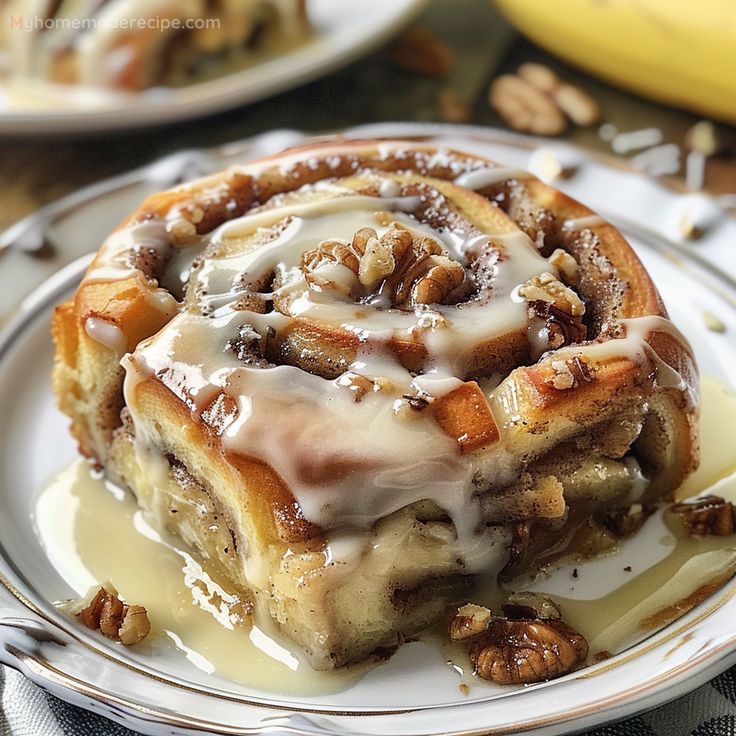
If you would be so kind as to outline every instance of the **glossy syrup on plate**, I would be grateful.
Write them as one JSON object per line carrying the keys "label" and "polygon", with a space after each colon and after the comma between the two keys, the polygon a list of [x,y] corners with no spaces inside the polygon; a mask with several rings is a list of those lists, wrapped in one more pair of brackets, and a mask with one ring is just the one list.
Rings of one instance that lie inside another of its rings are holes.
{"label": "glossy syrup on plate", "polygon": [[[33,507],[36,530],[53,566],[78,595],[84,595],[91,586],[110,580],[127,602],[145,605],[153,626],[153,634],[136,648],[143,654],[155,654],[173,647],[195,667],[208,674],[274,693],[309,695],[349,689],[370,666],[345,668],[336,672],[314,672],[298,648],[265,624],[271,619],[264,614],[256,627],[243,614],[243,602],[210,574],[171,537],[163,537],[149,525],[131,495],[98,478],[81,458],[57,474],[40,492]],[[736,573],[736,537],[709,537],[695,541],[685,534],[680,519],[658,511],[637,535],[621,543],[619,553],[558,568],[523,587],[549,593],[561,604],[564,619],[587,637],[591,654],[616,653],[687,610]],[[708,490],[736,503],[736,461],[730,432],[736,424],[736,397],[712,378],[704,377],[701,388],[701,465],[678,493],[680,499]],[[461,674],[464,683],[479,684],[472,676],[463,650],[449,645],[442,634],[427,637],[440,644],[441,655]],[[472,599],[498,608],[498,593],[488,592],[492,586],[480,584]]]}
{"label": "glossy syrup on plate", "polygon": [[259,617],[259,626],[252,625],[244,611],[243,601],[202,568],[200,564],[171,537],[162,535],[150,526],[131,494],[123,491],[96,475],[89,464],[80,458],[60,472],[43,488],[36,501],[34,511],[35,527],[51,563],[72,589],[81,597],[93,586],[110,580],[125,601],[146,606],[153,633],[135,648],[141,653],[153,655],[173,647],[195,667],[206,673],[262,690],[287,694],[310,695],[343,690],[359,678],[364,668],[345,669],[316,675],[298,648],[276,632],[264,628],[271,620],[267,614]]}

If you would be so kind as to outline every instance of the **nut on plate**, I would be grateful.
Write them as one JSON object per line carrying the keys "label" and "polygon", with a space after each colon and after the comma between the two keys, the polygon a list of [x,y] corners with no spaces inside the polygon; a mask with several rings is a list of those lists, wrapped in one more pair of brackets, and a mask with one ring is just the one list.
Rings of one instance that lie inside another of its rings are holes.
{"label": "nut on plate", "polygon": [[515,685],[535,683],[564,675],[586,660],[588,653],[588,643],[581,634],[562,621],[559,606],[548,597],[537,593],[522,592],[511,595],[502,608],[505,616],[493,616],[489,609],[473,604],[462,606],[449,625],[450,638],[454,641],[468,641],[469,655],[477,676],[502,685]]}
{"label": "nut on plate", "polygon": [[561,676],[571,671],[587,659],[588,645],[584,637],[561,620],[510,620],[495,617],[485,633],[471,644],[470,659],[478,676],[502,685],[514,685],[535,683]]}
{"label": "nut on plate", "polygon": [[565,117],[560,109],[551,98],[524,79],[516,75],[504,74],[495,79],[489,91],[489,102],[503,120],[513,129],[539,135],[557,136],[562,134],[567,127]]}
{"label": "nut on plate", "polygon": [[450,623],[449,631],[451,640],[456,641],[461,641],[485,632],[491,620],[492,614],[491,609],[471,603],[468,603],[458,609],[457,613]]}
{"label": "nut on plate", "polygon": [[118,641],[127,646],[136,644],[143,640],[150,632],[151,628],[146,609],[139,605],[128,605],[122,602],[113,587],[108,584],[93,588],[78,605],[80,609],[77,614],[84,625],[88,628],[99,631],[108,638]]}
{"label": "nut on plate", "polygon": [[736,507],[730,502],[719,496],[713,495],[707,495],[693,500],[675,504],[669,510],[681,516],[690,536],[696,538],[710,535],[717,536],[727,536],[733,534],[736,528]]}

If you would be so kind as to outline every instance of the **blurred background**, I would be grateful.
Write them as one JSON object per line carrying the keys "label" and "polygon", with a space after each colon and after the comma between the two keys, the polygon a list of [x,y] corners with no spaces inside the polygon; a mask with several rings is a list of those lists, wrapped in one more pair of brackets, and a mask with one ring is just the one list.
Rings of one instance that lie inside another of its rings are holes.
{"label": "blurred background", "polygon": [[[305,84],[243,106],[166,125],[154,106],[148,119],[131,130],[95,132],[93,125],[77,136],[72,126],[49,125],[46,133],[36,125],[32,136],[19,135],[17,123],[0,140],[0,229],[46,203],[90,182],[140,166],[177,149],[216,145],[280,127],[322,132],[378,121],[452,122],[503,128],[531,134],[556,136],[612,156],[679,186],[703,187],[717,195],[724,208],[736,207],[736,14],[733,1],[693,4],[627,0],[561,0],[555,4],[540,0],[432,0],[426,3],[408,3],[405,16],[379,32],[393,37],[354,62]],[[0,109],[0,126],[19,112],[7,94]],[[11,5],[24,6],[13,0],[5,5],[6,37],[23,33],[19,29],[9,33]],[[23,53],[5,38],[6,68],[13,68],[8,55]],[[311,21],[314,38],[324,34],[318,14]],[[347,2],[358,8],[349,21],[358,27],[363,21],[358,4]],[[95,116],[85,99],[84,115]]]}

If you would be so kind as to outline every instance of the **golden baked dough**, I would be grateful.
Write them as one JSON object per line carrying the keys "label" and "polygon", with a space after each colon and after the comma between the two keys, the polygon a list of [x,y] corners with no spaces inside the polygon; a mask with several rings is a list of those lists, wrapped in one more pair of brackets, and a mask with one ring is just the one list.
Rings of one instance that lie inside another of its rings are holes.
{"label": "golden baked dough", "polygon": [[551,556],[595,548],[589,532],[610,515],[669,496],[697,464],[697,370],[689,347],[669,320],[649,275],[619,232],[588,209],[531,176],[464,153],[399,141],[331,141],[294,150],[150,197],[102,246],[72,301],[56,309],[54,387],[82,451],[102,465],[110,477],[130,488],[159,524],[179,535],[240,589],[258,599],[257,615],[271,615],[308,653],[316,668],[333,668],[392,648],[434,623],[477,573],[509,575],[533,569]]}

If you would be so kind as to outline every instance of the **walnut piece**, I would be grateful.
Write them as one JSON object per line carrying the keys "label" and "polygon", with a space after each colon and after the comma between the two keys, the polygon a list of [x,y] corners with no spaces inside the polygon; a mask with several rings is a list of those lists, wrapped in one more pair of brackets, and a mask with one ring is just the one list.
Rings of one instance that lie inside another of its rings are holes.
{"label": "walnut piece", "polygon": [[503,120],[512,128],[519,131],[542,135],[554,136],[562,134],[568,125],[562,112],[552,99],[526,80],[516,75],[506,74],[495,79],[489,90],[489,102]]}
{"label": "walnut piece", "polygon": [[690,536],[696,538],[710,535],[717,536],[727,536],[733,534],[736,528],[736,507],[730,502],[719,496],[713,495],[708,495],[693,500],[675,504],[669,510],[681,516]]}
{"label": "walnut piece", "polygon": [[119,641],[128,646],[136,644],[144,639],[150,632],[151,628],[146,609],[139,605],[129,605],[122,603],[113,587],[108,585],[91,590],[82,603],[82,608],[77,614],[85,626],[94,630],[98,630],[108,638]]}
{"label": "walnut piece", "polygon": [[465,278],[465,270],[459,263],[445,256],[435,255],[428,257],[425,262],[427,271],[416,279],[412,287],[411,296],[412,307],[418,304],[430,304],[441,303],[448,295],[462,284]]}
{"label": "walnut piece", "polygon": [[412,247],[413,239],[409,231],[392,225],[379,240],[375,231],[370,228],[365,228],[357,233],[356,237],[362,233],[368,236],[363,247],[362,240],[358,242],[358,246],[363,248],[363,254],[360,260],[358,275],[360,283],[368,289],[373,289],[380,282],[384,280],[394,272],[399,264],[403,263]]}
{"label": "walnut piece", "polygon": [[485,633],[471,644],[469,655],[478,676],[501,685],[515,685],[535,683],[561,676],[571,671],[587,659],[588,645],[584,637],[561,620],[523,620],[513,621],[494,617]]}
{"label": "walnut piece", "polygon": [[519,295],[529,302],[540,301],[548,302],[558,309],[574,317],[581,317],[585,312],[585,306],[577,294],[549,273],[544,273],[529,280],[519,287],[518,291]]}
{"label": "walnut piece", "polygon": [[428,237],[414,237],[408,229],[394,220],[380,239],[374,228],[363,228],[356,233],[350,242],[336,240],[324,241],[316,249],[305,252],[301,259],[301,268],[311,289],[340,288],[334,281],[336,276],[320,269],[336,264],[346,266],[358,279],[348,290],[354,296],[379,295],[393,306],[410,308],[442,302],[453,292],[466,283],[466,273],[461,264],[444,254],[442,247],[436,240]]}
{"label": "walnut piece", "polygon": [[426,28],[417,26],[407,29],[389,48],[389,57],[395,64],[403,69],[427,76],[442,76],[448,73],[454,64],[454,59],[452,51]]}
{"label": "walnut piece", "polygon": [[549,263],[557,269],[564,283],[569,284],[576,284],[579,276],[579,267],[577,262],[573,256],[569,253],[560,248],[556,248],[548,258]]}

